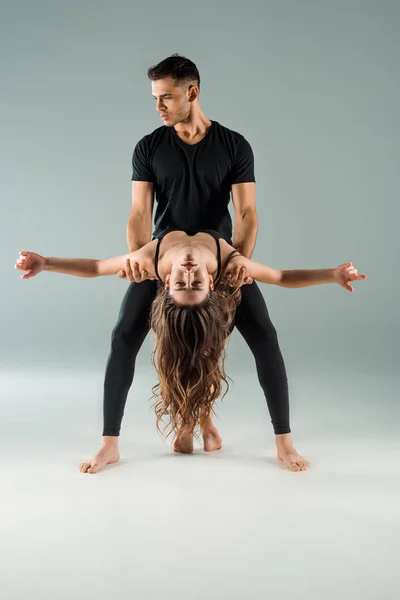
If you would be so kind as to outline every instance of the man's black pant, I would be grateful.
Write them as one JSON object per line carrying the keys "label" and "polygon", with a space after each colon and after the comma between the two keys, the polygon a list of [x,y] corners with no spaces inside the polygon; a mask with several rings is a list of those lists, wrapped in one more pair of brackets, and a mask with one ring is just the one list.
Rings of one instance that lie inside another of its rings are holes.
{"label": "man's black pant", "polygon": [[[127,396],[134,377],[136,357],[150,328],[149,321],[150,308],[157,292],[158,282],[148,280],[139,284],[131,283],[122,302],[118,320],[112,334],[111,350],[107,364],[104,387],[104,423],[103,436],[119,436]],[[255,358],[258,377],[266,398],[275,434],[290,433],[288,387],[285,366],[278,342],[276,331],[270,319],[265,301],[256,283],[249,285],[242,286],[242,300],[236,311],[235,325],[247,343]]]}

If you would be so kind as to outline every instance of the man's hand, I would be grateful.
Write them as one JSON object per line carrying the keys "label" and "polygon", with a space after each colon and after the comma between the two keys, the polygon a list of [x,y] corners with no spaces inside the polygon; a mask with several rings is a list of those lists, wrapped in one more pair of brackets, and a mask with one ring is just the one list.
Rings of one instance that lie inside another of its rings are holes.
{"label": "man's hand", "polygon": [[240,267],[238,264],[232,271],[228,271],[225,275],[223,279],[230,287],[241,287],[242,285],[249,284],[253,283],[253,279],[247,276],[245,266]]}
{"label": "man's hand", "polygon": [[359,281],[367,279],[367,274],[359,275],[358,270],[354,267],[352,263],[346,263],[339,266],[334,269],[333,272],[334,281],[346,290],[350,292],[354,292],[354,287],[349,283],[355,281]]}
{"label": "man's hand", "polygon": [[36,253],[23,251],[19,253],[19,257],[15,265],[16,270],[26,271],[21,277],[21,279],[28,279],[36,275],[44,269],[46,258]]}
{"label": "man's hand", "polygon": [[143,269],[141,270],[138,262],[128,257],[126,260],[125,270],[118,271],[118,276],[121,278],[125,278],[131,282],[140,283],[148,279],[152,280],[156,280],[157,278],[153,276],[149,276],[148,272]]}
{"label": "man's hand", "polygon": [[125,279],[127,276],[126,272],[124,270],[120,270],[118,273],[118,277],[122,278],[120,279]]}

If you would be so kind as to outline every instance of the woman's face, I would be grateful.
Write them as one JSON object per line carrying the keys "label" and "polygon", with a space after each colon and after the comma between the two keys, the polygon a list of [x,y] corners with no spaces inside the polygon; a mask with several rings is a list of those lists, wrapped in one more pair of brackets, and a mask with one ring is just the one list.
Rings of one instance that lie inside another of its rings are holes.
{"label": "woman's face", "polygon": [[171,273],[166,276],[165,284],[169,289],[169,294],[177,304],[186,305],[194,305],[202,303],[207,297],[210,291],[214,287],[212,276],[208,273],[207,268],[205,263],[194,259],[192,255],[186,255],[180,260],[175,262],[172,266]]}

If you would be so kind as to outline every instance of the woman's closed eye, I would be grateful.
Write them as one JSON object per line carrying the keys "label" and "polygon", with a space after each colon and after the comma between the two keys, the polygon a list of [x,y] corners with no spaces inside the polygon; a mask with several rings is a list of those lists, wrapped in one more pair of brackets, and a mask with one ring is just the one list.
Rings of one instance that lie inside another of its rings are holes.
{"label": "woman's closed eye", "polygon": [[[192,288],[199,289],[203,289],[203,286],[201,281],[194,281],[192,284]],[[186,288],[186,283],[182,281],[178,281],[175,283],[176,289]]]}

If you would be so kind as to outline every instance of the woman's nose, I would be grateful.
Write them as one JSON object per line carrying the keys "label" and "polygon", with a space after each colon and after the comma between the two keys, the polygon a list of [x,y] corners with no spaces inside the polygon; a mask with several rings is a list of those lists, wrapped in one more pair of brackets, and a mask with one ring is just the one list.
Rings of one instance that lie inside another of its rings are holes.
{"label": "woman's nose", "polygon": [[192,280],[194,276],[193,269],[192,267],[188,268],[187,269],[187,285],[189,288],[191,284],[191,280]]}

